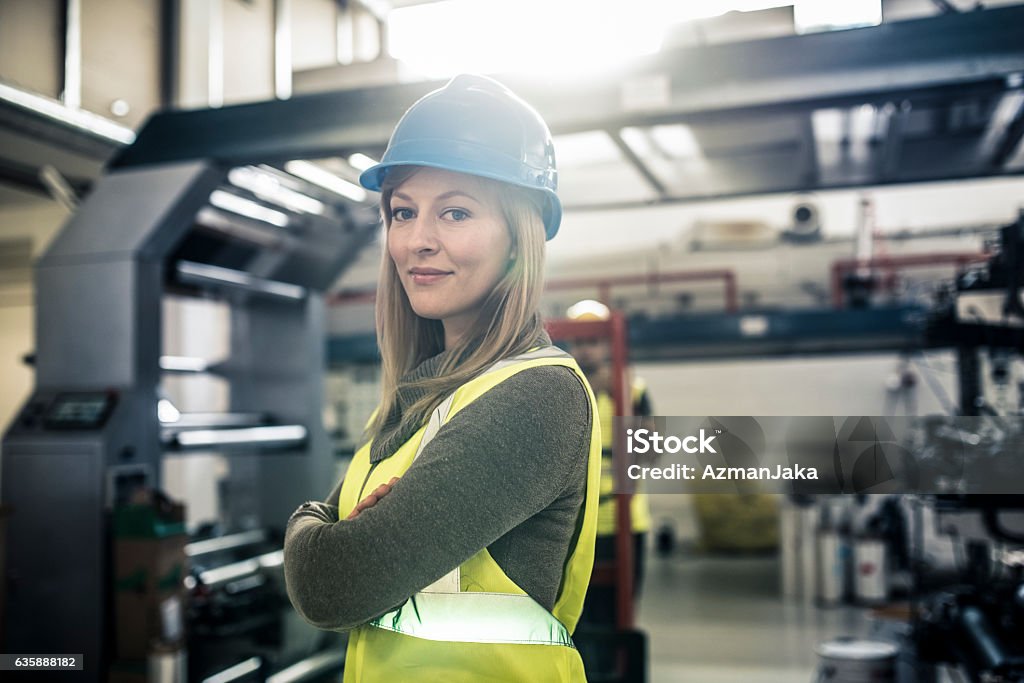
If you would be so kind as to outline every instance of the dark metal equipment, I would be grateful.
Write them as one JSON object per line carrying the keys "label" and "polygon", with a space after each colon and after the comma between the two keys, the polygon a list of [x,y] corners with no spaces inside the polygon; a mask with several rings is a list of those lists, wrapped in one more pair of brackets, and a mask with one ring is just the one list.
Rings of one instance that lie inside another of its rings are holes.
{"label": "dark metal equipment", "polygon": [[[35,266],[36,316],[36,387],[3,439],[2,501],[13,509],[8,532],[7,637],[1,650],[11,653],[83,653],[85,668],[74,680],[103,681],[112,658],[109,512],[140,486],[160,488],[162,459],[198,451],[226,455],[230,464],[220,524],[227,531],[268,530],[272,543],[258,552],[265,558],[279,543],[287,518],[296,503],[321,493],[334,474],[329,441],[322,425],[324,350],[324,292],[376,233],[376,211],[261,163],[333,153],[331,129],[324,126],[297,151],[294,138],[235,137],[231,162],[196,147],[186,158],[163,160],[146,151],[151,131],[190,114],[162,113],[140,132],[140,149],[128,148],[102,177]],[[230,353],[217,364],[163,355],[163,305],[171,296],[215,299],[229,307]],[[217,375],[231,391],[227,414],[160,415],[161,379],[171,374]],[[301,129],[305,113],[300,103],[278,102],[223,109],[222,132],[233,130],[232,115],[246,121],[274,115]],[[253,184],[235,181],[240,168],[245,178],[287,185],[309,208],[275,201]],[[258,596],[262,578],[240,583],[242,576],[217,585],[231,586],[235,596]],[[336,111],[335,128],[343,128],[344,112]]]}

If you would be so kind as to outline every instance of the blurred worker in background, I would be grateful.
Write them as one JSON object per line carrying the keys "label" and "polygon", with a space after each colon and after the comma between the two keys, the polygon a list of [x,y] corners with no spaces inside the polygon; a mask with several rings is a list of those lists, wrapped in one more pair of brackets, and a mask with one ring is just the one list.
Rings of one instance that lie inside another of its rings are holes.
{"label": "blurred worker in background", "polygon": [[285,574],[290,601],[306,620],[323,629],[350,631],[344,681],[585,681],[582,662],[570,638],[580,615],[593,564],[601,449],[596,401],[577,362],[549,342],[539,314],[546,241],[556,234],[561,216],[551,135],[537,112],[503,86],[485,77],[462,75],[416,102],[399,121],[381,161],[359,178],[366,188],[380,191],[386,242],[376,303],[377,333],[382,359],[382,399],[345,477],[324,502],[305,503],[289,519],[285,542]]}
{"label": "blurred worker in background", "polygon": [[[611,342],[609,337],[572,338],[569,349],[586,375],[596,396],[602,436],[602,466],[595,560],[599,562],[615,560],[615,535],[617,524],[612,456],[613,422],[616,410],[612,396],[613,370],[611,359]],[[630,509],[634,554],[633,594],[638,597],[643,577],[646,538],[651,526],[651,517],[647,495],[640,491],[632,496]],[[592,586],[588,593],[581,622],[587,626],[614,627],[616,622],[616,601],[615,588],[608,586]],[[583,300],[567,309],[567,318],[576,321],[608,321],[611,312],[606,305],[594,300]],[[651,416],[653,411],[645,383],[639,378],[631,378],[629,399],[632,403],[632,414],[636,416]]]}

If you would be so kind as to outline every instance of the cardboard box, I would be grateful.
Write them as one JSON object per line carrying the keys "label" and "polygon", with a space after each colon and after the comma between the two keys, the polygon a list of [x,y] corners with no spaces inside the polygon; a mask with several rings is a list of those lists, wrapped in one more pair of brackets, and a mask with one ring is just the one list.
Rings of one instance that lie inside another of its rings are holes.
{"label": "cardboard box", "polygon": [[162,499],[120,507],[114,511],[114,585],[116,653],[123,660],[146,659],[157,643],[175,644],[184,641],[184,614],[188,594],[183,585],[188,569],[185,546],[188,541],[184,526],[184,507]]}

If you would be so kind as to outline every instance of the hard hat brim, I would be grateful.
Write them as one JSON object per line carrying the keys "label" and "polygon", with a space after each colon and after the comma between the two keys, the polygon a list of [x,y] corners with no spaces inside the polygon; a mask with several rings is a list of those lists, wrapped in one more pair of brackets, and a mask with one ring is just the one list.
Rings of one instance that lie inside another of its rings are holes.
{"label": "hard hat brim", "polygon": [[469,165],[453,160],[447,162],[434,160],[403,160],[381,162],[367,169],[360,174],[359,181],[363,188],[376,192],[380,192],[387,174],[391,169],[399,167],[418,167],[433,168],[485,178],[527,189],[538,194],[542,200],[541,204],[542,216],[545,228],[546,240],[551,240],[558,232],[562,216],[562,205],[555,192],[545,187],[540,187],[523,182],[511,182],[507,175],[488,172],[475,165]]}

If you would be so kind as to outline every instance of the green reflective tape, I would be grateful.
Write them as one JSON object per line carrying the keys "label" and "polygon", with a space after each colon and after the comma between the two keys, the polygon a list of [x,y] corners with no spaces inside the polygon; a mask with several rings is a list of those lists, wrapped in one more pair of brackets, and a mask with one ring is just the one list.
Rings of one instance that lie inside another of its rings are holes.
{"label": "green reflective tape", "polygon": [[400,607],[370,622],[370,626],[424,639],[449,642],[486,643],[509,643],[574,646],[567,629],[547,610],[529,596],[522,595],[472,592],[454,593],[417,593]]}

